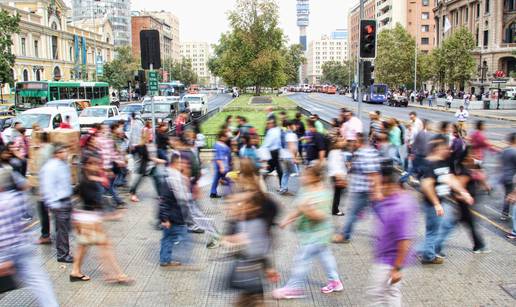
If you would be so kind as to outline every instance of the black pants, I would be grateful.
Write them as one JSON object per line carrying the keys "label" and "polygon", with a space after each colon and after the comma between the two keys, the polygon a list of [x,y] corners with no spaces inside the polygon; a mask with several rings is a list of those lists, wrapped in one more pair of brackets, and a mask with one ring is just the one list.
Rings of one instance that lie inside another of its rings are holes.
{"label": "black pants", "polygon": [[472,239],[473,239],[474,245],[473,249],[479,249],[484,247],[485,245],[483,240],[477,231],[473,215],[471,212],[470,207],[468,204],[462,202],[458,202],[458,209],[460,212],[461,217],[460,218],[459,222],[464,223],[469,229],[470,230]]}
{"label": "black pants", "polygon": [[341,198],[344,188],[337,187],[336,184],[336,179],[335,177],[331,177],[332,180],[334,188],[334,192],[332,210],[332,214],[335,215],[340,211],[339,208]]}
{"label": "black pants", "polygon": [[283,175],[283,172],[280,163],[279,158],[279,154],[280,150],[274,150],[270,152],[271,156],[271,160],[268,161],[269,165],[269,172],[276,170],[278,177],[278,179],[281,186],[281,179]]}
{"label": "black pants", "polygon": [[38,204],[38,210],[40,218],[41,230],[41,237],[44,238],[49,238],[50,234],[50,229],[49,212],[43,201],[39,201]]}
{"label": "black pants", "polygon": [[55,223],[56,235],[56,239],[57,259],[63,259],[70,256],[69,241],[69,235],[71,228],[71,200],[66,200],[61,202],[62,208],[58,209],[53,209],[52,211],[54,215]]}
{"label": "black pants", "polygon": [[514,184],[512,183],[505,183],[504,185],[505,193],[504,202],[502,211],[502,215],[505,216],[509,216],[510,203],[506,200],[508,195],[511,194],[514,189]]}

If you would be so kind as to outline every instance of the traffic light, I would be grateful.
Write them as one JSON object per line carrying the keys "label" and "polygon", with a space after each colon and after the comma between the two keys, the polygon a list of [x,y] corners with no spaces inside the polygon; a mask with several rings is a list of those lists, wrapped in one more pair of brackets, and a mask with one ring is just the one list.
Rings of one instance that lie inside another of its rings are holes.
{"label": "traffic light", "polygon": [[360,58],[376,58],[376,33],[377,27],[376,20],[360,20]]}
{"label": "traffic light", "polygon": [[369,86],[373,84],[374,83],[374,79],[372,78],[372,74],[374,70],[374,67],[370,61],[364,61],[363,64],[363,85],[365,86]]}

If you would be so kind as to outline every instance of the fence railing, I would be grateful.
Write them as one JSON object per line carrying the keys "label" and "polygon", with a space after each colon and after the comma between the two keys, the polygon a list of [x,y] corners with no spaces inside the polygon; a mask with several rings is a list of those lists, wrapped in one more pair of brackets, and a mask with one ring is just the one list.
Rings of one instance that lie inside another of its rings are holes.
{"label": "fence railing", "polygon": [[[220,108],[216,108],[212,110],[211,110],[207,113],[204,115],[199,117],[193,118],[186,124],[184,128],[186,129],[191,128],[195,121],[196,122],[199,124],[201,124],[206,121],[210,118],[216,114],[220,112]],[[175,126],[174,126],[170,129],[169,134],[171,135],[175,135]]]}

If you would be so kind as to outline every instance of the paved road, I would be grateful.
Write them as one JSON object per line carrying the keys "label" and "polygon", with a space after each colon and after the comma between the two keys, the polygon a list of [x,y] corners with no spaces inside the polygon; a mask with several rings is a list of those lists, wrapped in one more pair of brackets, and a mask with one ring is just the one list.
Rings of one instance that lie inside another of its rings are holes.
{"label": "paved road", "polygon": [[214,94],[214,95],[210,97],[208,104],[208,111],[210,111],[216,108],[222,107],[228,104],[233,99],[231,95],[232,94]]}
{"label": "paved road", "polygon": [[[502,207],[503,193],[503,187],[497,183],[498,176],[496,155],[488,154],[486,161],[487,172],[489,176],[489,180],[494,189],[491,195],[480,192],[477,198],[477,203],[474,208],[483,224],[501,237],[511,228],[510,221],[500,221],[500,212]],[[314,113],[317,113],[322,119],[329,120],[338,116],[340,108],[345,107],[357,111],[357,103],[347,96],[319,94],[314,94],[296,93],[289,97],[301,106]],[[453,114],[435,110],[420,109],[415,107],[401,108],[396,108],[382,105],[362,104],[362,118],[367,127],[369,120],[366,114],[371,111],[380,110],[383,116],[388,117],[394,117],[401,120],[408,120],[409,112],[416,111],[419,117],[428,119],[433,122],[450,121],[454,119]],[[510,132],[516,131],[516,123],[507,121],[482,118],[476,116],[472,116],[469,122],[474,122],[478,119],[485,120],[487,129],[487,137],[497,145],[504,146],[504,140],[506,135]]]}

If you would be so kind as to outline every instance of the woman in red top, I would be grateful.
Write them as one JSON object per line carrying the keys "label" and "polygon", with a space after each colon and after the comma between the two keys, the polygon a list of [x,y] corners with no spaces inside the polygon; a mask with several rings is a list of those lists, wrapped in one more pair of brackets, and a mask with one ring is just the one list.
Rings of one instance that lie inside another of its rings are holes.
{"label": "woman in red top", "polygon": [[484,160],[484,152],[487,150],[497,153],[498,151],[489,141],[485,135],[485,128],[484,121],[480,120],[476,122],[476,130],[471,134],[469,138],[472,148],[473,156],[480,168],[472,174],[473,180],[477,180],[483,189],[490,193],[492,189],[487,181],[487,177],[481,166]]}

